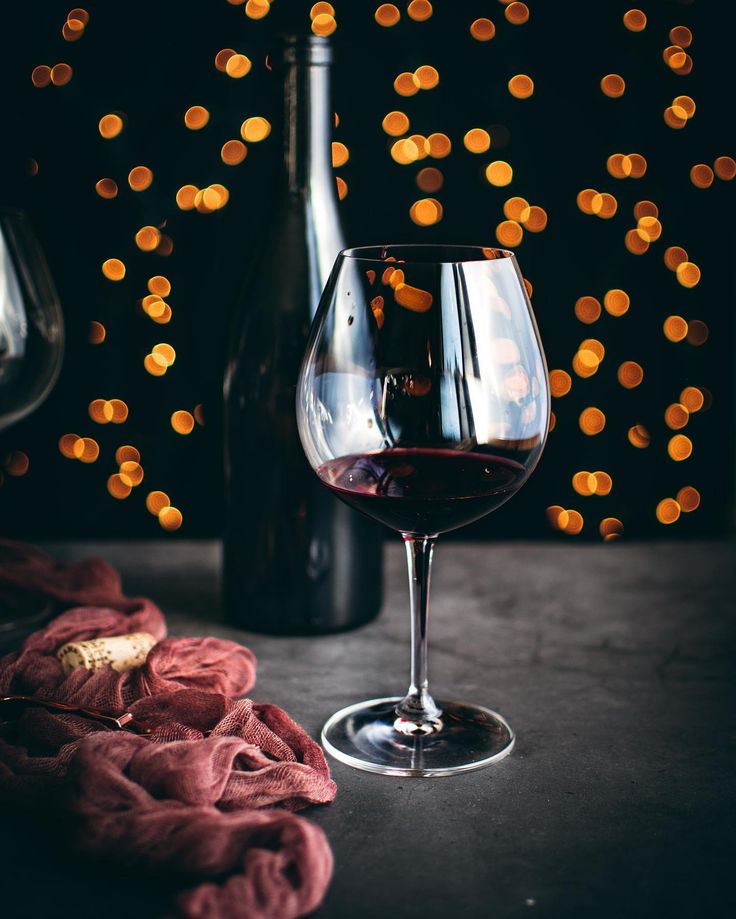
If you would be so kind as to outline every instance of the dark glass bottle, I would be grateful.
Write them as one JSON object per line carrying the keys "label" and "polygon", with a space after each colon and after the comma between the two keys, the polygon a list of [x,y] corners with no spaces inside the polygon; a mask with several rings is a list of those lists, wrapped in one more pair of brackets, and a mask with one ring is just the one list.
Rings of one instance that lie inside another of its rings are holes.
{"label": "dark glass bottle", "polygon": [[285,39],[281,63],[285,106],[283,124],[284,169],[267,247],[256,263],[236,320],[225,377],[226,479],[227,511],[224,564],[224,596],[228,620],[246,629],[275,634],[316,634],[352,628],[371,620],[379,611],[382,595],[381,531],[326,492],[309,467],[300,444],[295,417],[295,387],[309,327],[336,256],[345,245],[339,216],[335,179],[331,164],[330,43],[321,38]]}

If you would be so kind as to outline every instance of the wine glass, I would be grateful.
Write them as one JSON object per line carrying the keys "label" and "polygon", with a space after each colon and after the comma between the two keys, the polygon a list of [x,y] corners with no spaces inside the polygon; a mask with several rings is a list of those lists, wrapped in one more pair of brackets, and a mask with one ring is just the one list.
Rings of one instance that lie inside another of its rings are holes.
{"label": "wine glass", "polygon": [[514,745],[514,734],[502,716],[482,706],[431,698],[427,677],[427,618],[432,551],[438,536],[486,516],[518,491],[536,466],[545,443],[549,422],[549,390],[545,359],[525,285],[512,252],[472,246],[392,245],[347,249],[339,254],[315,316],[297,384],[297,414],[300,436],[308,461],[324,485],[343,501],[402,534],[407,553],[411,612],[411,678],[407,696],[377,699],[352,705],[332,715],[323,728],[322,741],[329,753],[354,767],[391,775],[444,775],[485,766],[506,756]]}
{"label": "wine glass", "polygon": [[[0,207],[0,431],[23,418],[39,406],[51,390],[58,377],[63,357],[64,343],[64,326],[59,300],[40,245],[24,212]],[[11,586],[0,586],[0,651],[17,643],[34,628],[38,627],[53,614],[53,604],[40,595]]]}
{"label": "wine glass", "polygon": [[64,328],[59,300],[40,245],[24,212],[0,207],[0,431],[16,422],[34,410],[45,399],[58,377],[63,357]]}

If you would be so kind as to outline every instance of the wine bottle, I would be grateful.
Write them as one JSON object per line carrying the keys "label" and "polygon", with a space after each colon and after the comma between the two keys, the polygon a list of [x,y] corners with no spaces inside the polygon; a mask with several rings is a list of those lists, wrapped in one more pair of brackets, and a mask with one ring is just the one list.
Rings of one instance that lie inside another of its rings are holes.
{"label": "wine bottle", "polygon": [[381,536],[375,525],[341,503],[322,487],[306,461],[298,436],[295,412],[295,388],[309,327],[336,255],[345,246],[331,161],[330,44],[325,38],[285,39],[278,68],[283,80],[283,164],[279,193],[266,250],[255,262],[251,280],[238,307],[225,376],[226,482],[227,513],[224,552],[224,596],[227,619],[243,628],[273,634],[317,634],[357,627],[376,616],[382,600]]}

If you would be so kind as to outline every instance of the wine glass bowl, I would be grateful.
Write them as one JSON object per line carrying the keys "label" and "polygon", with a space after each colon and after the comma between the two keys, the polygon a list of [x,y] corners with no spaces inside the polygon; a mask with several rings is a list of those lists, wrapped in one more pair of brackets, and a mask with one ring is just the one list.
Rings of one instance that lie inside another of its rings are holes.
{"label": "wine glass bowl", "polygon": [[[9,208],[0,208],[0,432],[36,409],[45,399],[55,384],[62,364],[64,345],[64,327],[60,303],[41,247],[24,212]],[[52,615],[54,607],[48,600],[36,594],[13,587],[0,589],[0,650],[18,643],[27,634]]]}
{"label": "wine glass bowl", "polygon": [[392,774],[443,774],[486,764],[510,752],[514,736],[503,719],[486,709],[461,703],[435,703],[429,694],[426,677],[426,618],[432,549],[437,536],[476,521],[497,508],[520,489],[540,459],[549,427],[549,390],[545,360],[526,289],[513,254],[505,250],[467,246],[408,245],[349,248],[338,256],[312,327],[297,387],[297,414],[300,436],[309,462],[320,479],[338,498],[401,533],[406,543],[412,605],[412,678],[407,697],[363,703],[332,716],[322,735],[328,751],[357,767]]}
{"label": "wine glass bowl", "polygon": [[10,208],[0,208],[0,431],[20,420],[40,405],[56,382],[62,362],[64,345],[64,329],[60,304],[41,247],[24,213]]}

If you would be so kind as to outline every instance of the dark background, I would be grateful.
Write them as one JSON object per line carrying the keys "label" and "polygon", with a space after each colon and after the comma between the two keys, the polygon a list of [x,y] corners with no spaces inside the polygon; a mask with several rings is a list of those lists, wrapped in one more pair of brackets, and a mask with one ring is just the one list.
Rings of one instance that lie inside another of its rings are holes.
{"label": "dark background", "polygon": [[[531,20],[521,27],[507,23],[501,3],[437,0],[429,22],[412,22],[402,1],[400,25],[381,29],[372,16],[378,3],[336,1],[334,106],[341,119],[333,137],[349,146],[350,162],[336,171],[350,186],[342,206],[351,243],[438,241],[493,244],[505,199],[520,194],[550,215],[545,232],[525,235],[517,258],[534,287],[533,302],[551,368],[568,369],[582,338],[598,337],[608,352],[600,370],[553,404],[557,421],[541,465],[524,491],[496,515],[462,534],[480,536],[551,535],[544,508],[554,504],[579,510],[586,521],[580,538],[599,539],[599,520],[616,515],[630,537],[714,535],[725,532],[733,517],[734,181],[699,190],[689,182],[690,166],[736,153],[730,105],[722,91],[731,69],[733,24],[728,4],[649,2],[645,32],[630,33],[621,22],[629,3],[568,4],[530,3]],[[26,476],[6,476],[0,491],[1,532],[19,536],[170,536],[145,509],[146,492],[162,488],[184,515],[180,536],[211,536],[221,532],[222,501],[220,393],[225,341],[242,282],[267,225],[278,151],[274,143],[251,144],[245,163],[231,168],[220,162],[219,149],[251,114],[279,118],[277,79],[264,65],[285,16],[308,30],[310,3],[278,0],[266,19],[253,22],[224,0],[197,4],[87,3],[90,20],[82,40],[67,44],[60,32],[71,5],[59,3],[14,4],[3,14],[1,200],[28,209],[43,243],[64,305],[68,342],[62,377],[40,411],[0,436],[0,453],[22,449],[31,461]],[[454,146],[449,158],[401,167],[392,160],[380,120],[393,108],[409,114],[412,132],[448,134]],[[687,384],[708,388],[711,408],[693,416],[684,431],[694,442],[693,457],[679,464],[669,460],[663,412]],[[414,175],[427,164],[442,169],[444,219],[423,229],[410,222],[409,206],[421,196]],[[633,256],[623,245],[635,202],[656,201],[665,231],[644,256]],[[105,491],[119,445],[134,444],[140,451],[146,481],[122,502]],[[631,294],[630,312],[583,326],[572,312],[576,298],[616,287]],[[202,187],[217,181],[227,186],[231,197],[225,209],[209,215],[179,211],[174,194],[186,182]],[[172,323],[157,326],[135,306],[153,273],[171,279]],[[691,75],[677,76],[661,60],[671,27],[683,24],[693,31]],[[667,528],[656,522],[655,507],[687,484],[701,492],[702,507]],[[706,321],[711,335],[701,347],[666,341],[661,322],[672,313]],[[406,100],[392,91],[395,75],[424,64],[438,68],[440,85]],[[703,273],[697,288],[683,289],[661,259],[669,245],[682,245]],[[86,465],[63,458],[56,443],[68,432],[96,438],[102,448],[97,463]],[[611,221],[583,215],[575,197],[586,186],[615,194],[619,210]],[[139,226],[163,223],[175,246],[170,257],[138,252],[132,239]],[[606,172],[606,158],[615,152],[644,154],[649,166],[643,179],[618,181]],[[615,484],[609,497],[579,497],[570,479],[580,469],[608,471]],[[131,411],[125,425],[97,425],[86,410],[94,398],[123,398]],[[75,68],[69,85],[35,90],[29,77],[34,66],[62,61]],[[237,81],[214,68],[215,53],[228,46],[251,57],[254,69]],[[172,343],[177,361],[162,379],[146,374],[142,360],[156,342]],[[693,96],[696,115],[680,132],[665,126],[663,112],[678,93]],[[203,403],[206,424],[184,437],[171,430],[170,414]],[[484,167],[493,159],[509,160],[515,171],[511,186],[494,189],[484,178]],[[595,438],[580,433],[577,415],[590,404],[606,413],[607,428]],[[637,360],[645,370],[644,384],[630,392],[617,384],[616,369],[623,360]],[[461,140],[471,126],[489,129],[493,147],[484,155],[469,154]],[[126,128],[114,141],[100,138],[97,121],[108,112],[125,113]],[[505,86],[516,72],[532,75],[537,89],[529,100],[514,100]],[[134,165],[148,165],[155,174],[150,190],[134,194],[125,178]],[[598,83],[610,71],[624,75],[628,89],[620,100],[604,97]],[[484,44],[471,39],[468,26],[478,15],[493,19],[497,37]],[[128,272],[122,284],[106,281],[99,267],[109,257],[123,258]],[[211,111],[207,128],[189,132],[182,115],[194,103]],[[642,451],[628,444],[627,429],[638,422],[650,428],[652,444]],[[114,177],[121,191],[114,201],[100,199],[94,185],[102,177]],[[90,320],[103,322],[108,336],[100,347],[86,341]],[[38,161],[38,175],[28,175],[29,157]]]}

